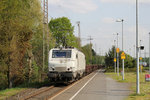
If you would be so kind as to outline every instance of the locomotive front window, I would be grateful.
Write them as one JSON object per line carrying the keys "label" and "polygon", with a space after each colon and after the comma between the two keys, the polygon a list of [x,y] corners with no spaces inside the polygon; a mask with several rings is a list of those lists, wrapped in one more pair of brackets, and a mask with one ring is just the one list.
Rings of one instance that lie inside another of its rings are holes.
{"label": "locomotive front window", "polygon": [[71,50],[53,50],[52,54],[52,58],[71,58]]}

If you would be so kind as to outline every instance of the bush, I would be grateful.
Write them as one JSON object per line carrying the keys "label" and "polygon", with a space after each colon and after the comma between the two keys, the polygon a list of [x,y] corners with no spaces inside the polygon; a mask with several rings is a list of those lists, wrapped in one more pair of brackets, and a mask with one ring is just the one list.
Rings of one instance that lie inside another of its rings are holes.
{"label": "bush", "polygon": [[5,89],[6,88],[8,84],[7,83],[7,75],[2,73],[0,73],[0,90]]}

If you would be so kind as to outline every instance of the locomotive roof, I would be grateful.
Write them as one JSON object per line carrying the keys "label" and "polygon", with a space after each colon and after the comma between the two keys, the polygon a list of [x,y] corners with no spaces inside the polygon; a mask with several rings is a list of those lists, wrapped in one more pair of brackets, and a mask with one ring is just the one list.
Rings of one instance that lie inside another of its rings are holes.
{"label": "locomotive roof", "polygon": [[79,50],[77,48],[71,47],[64,47],[60,48],[56,47],[58,48],[52,48],[55,49],[74,49]]}
{"label": "locomotive roof", "polygon": [[76,49],[74,50],[81,51],[74,47],[61,47],[63,48],[59,47],[54,47],[56,48],[52,48],[52,50],[60,50],[60,49],[65,50],[69,50]]}

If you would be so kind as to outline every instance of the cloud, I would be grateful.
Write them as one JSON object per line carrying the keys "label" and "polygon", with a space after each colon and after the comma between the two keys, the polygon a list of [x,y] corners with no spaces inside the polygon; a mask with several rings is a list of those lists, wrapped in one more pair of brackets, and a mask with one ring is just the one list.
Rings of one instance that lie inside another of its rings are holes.
{"label": "cloud", "polygon": [[[135,4],[136,1],[134,0],[100,0],[101,2],[108,3],[124,3]],[[150,3],[150,0],[138,0],[139,3]]]}
{"label": "cloud", "polygon": [[103,17],[102,22],[105,23],[110,24],[115,22],[116,21],[112,18],[108,17],[104,18]]}
{"label": "cloud", "polygon": [[98,7],[93,1],[94,0],[49,0],[49,3],[50,5],[59,6],[63,8],[64,8],[74,11],[72,12],[83,13],[88,13],[88,12],[96,10]]}

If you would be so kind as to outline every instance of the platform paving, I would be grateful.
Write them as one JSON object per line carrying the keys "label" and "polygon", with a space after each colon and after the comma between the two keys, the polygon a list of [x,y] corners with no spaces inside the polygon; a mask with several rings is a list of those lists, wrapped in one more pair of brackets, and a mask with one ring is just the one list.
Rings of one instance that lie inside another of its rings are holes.
{"label": "platform paving", "polygon": [[117,82],[114,80],[105,75],[102,71],[98,71],[93,73],[92,74],[85,78],[81,81],[72,87],[58,95],[54,98],[52,99],[55,100],[123,100],[130,94],[129,85],[130,84],[125,83],[121,83]]}

